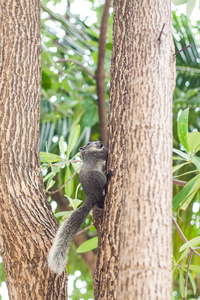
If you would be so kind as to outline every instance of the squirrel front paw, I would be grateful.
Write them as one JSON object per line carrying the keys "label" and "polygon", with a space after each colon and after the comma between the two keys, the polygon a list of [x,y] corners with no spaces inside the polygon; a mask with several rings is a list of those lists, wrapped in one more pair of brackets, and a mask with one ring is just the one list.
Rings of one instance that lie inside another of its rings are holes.
{"label": "squirrel front paw", "polygon": [[107,184],[108,184],[110,180],[113,175],[113,171],[111,170],[110,169],[106,175],[107,179]]}

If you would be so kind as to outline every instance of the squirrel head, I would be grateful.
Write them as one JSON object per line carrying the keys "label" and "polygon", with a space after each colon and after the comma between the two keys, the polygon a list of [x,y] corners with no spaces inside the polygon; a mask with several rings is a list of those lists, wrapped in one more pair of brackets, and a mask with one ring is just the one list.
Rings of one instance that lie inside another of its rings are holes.
{"label": "squirrel head", "polygon": [[107,159],[108,154],[108,150],[107,146],[99,141],[95,142],[91,142],[87,143],[85,146],[79,148],[80,154],[81,152],[81,156],[83,160],[83,161],[90,160],[94,160],[92,159],[104,161]]}

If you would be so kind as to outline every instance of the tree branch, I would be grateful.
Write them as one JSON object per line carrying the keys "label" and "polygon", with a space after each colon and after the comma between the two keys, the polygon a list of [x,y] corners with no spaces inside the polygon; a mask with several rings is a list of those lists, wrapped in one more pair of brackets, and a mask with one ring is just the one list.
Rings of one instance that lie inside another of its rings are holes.
{"label": "tree branch", "polygon": [[104,6],[101,23],[98,51],[98,61],[97,68],[95,73],[97,88],[98,101],[98,105],[100,129],[101,140],[105,143],[107,142],[107,113],[105,95],[105,78],[104,63],[105,59],[106,39],[107,32],[109,13],[109,9],[111,4],[111,0],[106,0]]}
{"label": "tree branch", "polygon": [[173,184],[176,185],[180,186],[184,186],[188,183],[185,181],[184,181],[173,179]]}
{"label": "tree branch", "polygon": [[[181,230],[178,224],[173,216],[172,217],[173,223],[177,230],[179,234],[185,243],[189,241],[187,239]],[[200,254],[198,252],[197,253],[193,247],[189,247],[189,251],[195,254],[200,257]]]}
{"label": "tree branch", "polygon": [[[184,284],[184,292],[183,299],[181,300],[186,300],[187,283],[188,282],[189,270],[190,266],[193,253],[200,257],[200,254],[198,252],[197,253],[193,247],[189,247],[189,251],[180,265],[176,266],[178,267],[181,266],[187,257],[189,253],[189,258],[187,268],[186,276]],[[178,224],[173,216],[172,217],[173,223],[182,239],[183,239],[184,243],[185,242],[189,241],[187,239],[181,230]]]}
{"label": "tree branch", "polygon": [[83,64],[76,60],[72,59],[61,59],[55,62],[57,63],[70,62],[75,64],[82,68],[84,71],[88,73],[91,77],[95,79],[97,77],[90,71],[88,71],[90,70],[83,65]]}
{"label": "tree branch", "polygon": [[66,182],[60,187],[54,191],[47,191],[46,193],[50,194],[51,195],[56,193],[60,191],[60,189],[61,191],[63,187],[76,175],[82,166],[80,166],[73,174],[67,181],[68,182]]}
{"label": "tree branch", "polygon": [[190,252],[190,254],[188,262],[187,270],[185,279],[184,288],[184,293],[183,300],[186,300],[187,288],[187,283],[188,279],[189,271],[190,266],[193,253],[194,252]]}
{"label": "tree branch", "polygon": [[92,224],[88,226],[82,230],[80,230],[80,231],[75,234],[78,235],[86,231],[90,228],[94,226],[94,224]]}
{"label": "tree branch", "polygon": [[[180,186],[184,186],[189,182],[185,181],[184,181],[173,179],[173,184],[176,185]],[[200,187],[199,188],[200,190]]]}
{"label": "tree branch", "polygon": [[188,251],[188,252],[182,261],[179,265],[176,265],[177,268],[182,266],[185,261],[190,253],[190,251]]}

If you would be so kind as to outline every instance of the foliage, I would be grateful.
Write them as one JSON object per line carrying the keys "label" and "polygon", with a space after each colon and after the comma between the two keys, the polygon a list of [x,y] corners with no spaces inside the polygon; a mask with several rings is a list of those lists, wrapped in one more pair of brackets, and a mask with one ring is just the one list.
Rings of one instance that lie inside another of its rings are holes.
{"label": "foliage", "polygon": [[198,4],[200,8],[200,4],[199,0],[172,0],[173,3],[178,6],[179,5],[186,4],[186,14],[188,18],[190,17],[194,9],[196,4]]}
{"label": "foliage", "polygon": [[196,155],[200,150],[200,132],[194,132],[188,133],[188,115],[189,109],[185,109],[181,114],[178,121],[178,134],[179,140],[182,145],[185,149],[185,151],[181,151],[176,149],[172,150],[179,156],[174,156],[174,160],[178,160],[182,163],[176,164],[173,168],[173,172],[177,172],[182,167],[188,164],[192,164],[192,170],[185,173],[178,174],[175,178],[185,175],[193,173],[198,174],[190,180],[188,182],[185,186],[173,199],[173,212],[179,207],[181,209],[186,210],[192,200],[200,187],[200,159],[198,155]]}
{"label": "foliage", "polygon": [[[199,38],[199,25],[192,26],[191,24],[185,15],[177,16],[175,11],[173,13],[173,32],[175,48],[175,53],[191,44],[191,47],[179,53],[176,57],[176,71],[177,69],[176,88],[180,90],[185,93],[190,89],[195,89],[199,92],[200,82],[200,59],[199,46],[196,41],[196,38]],[[197,100],[188,104],[195,104],[199,103],[197,99],[193,99],[191,100]],[[175,103],[176,105],[180,102],[176,101]],[[191,98],[194,97],[194,95],[190,95]]]}
{"label": "foliage", "polygon": [[[178,214],[180,210],[187,210],[189,206],[193,199],[197,196],[199,197],[200,181],[200,158],[198,154],[200,153],[200,132],[188,132],[188,120],[189,110],[187,107],[180,115],[178,121],[178,126],[177,128],[179,140],[182,145],[182,150],[175,149],[173,150],[176,155],[173,159],[177,164],[173,167],[173,171],[177,174],[176,178],[182,176],[191,174],[195,174],[179,192],[174,196],[173,201],[173,209],[174,213],[178,208]],[[187,241],[181,246],[179,250],[180,254],[177,254],[174,250],[173,266],[174,264],[174,280],[179,275],[179,290],[181,297],[185,296],[184,286],[186,281],[187,285],[187,277],[188,275],[193,292],[188,288],[188,294],[191,293],[196,294],[197,290],[197,286],[193,277],[194,274],[199,274],[200,270],[199,266],[195,264],[192,266],[189,258],[188,267],[186,263],[187,256],[191,253],[191,259],[192,257],[191,247],[195,250],[196,247],[200,245],[200,239],[196,231],[196,236],[191,238],[191,240]],[[191,170],[186,172],[180,172],[180,169],[185,166],[191,166]],[[179,257],[176,261],[175,256]],[[176,251],[178,248],[176,243],[176,245]]]}
{"label": "foliage", "polygon": [[200,116],[198,107],[200,103],[200,89],[199,91],[200,84],[199,80],[200,76],[200,68],[199,45],[198,41],[200,36],[199,25],[192,26],[189,20],[183,14],[179,16],[176,15],[176,12],[173,12],[173,32],[175,48],[175,52],[187,46],[191,43],[192,47],[187,49],[176,56],[176,72],[177,70],[176,87],[174,92],[173,105],[173,127],[174,147],[179,149],[179,141],[176,128],[177,128],[177,116],[180,110],[182,109],[190,108],[190,123],[191,131],[195,128],[200,132]]}
{"label": "foliage", "polygon": [[[174,165],[173,169],[175,177],[188,182],[183,189],[178,186],[174,186],[173,210],[175,211],[174,215],[177,219],[182,231],[188,240],[192,240],[198,236],[199,232],[199,210],[200,194],[198,189],[199,183],[199,152],[194,150],[198,145],[200,126],[200,100],[199,89],[200,85],[199,78],[199,65],[200,61],[199,46],[199,25],[192,25],[185,15],[177,16],[176,12],[173,12],[173,25],[175,52],[191,44],[192,47],[176,55],[176,66],[177,72],[176,85],[173,102],[173,124],[174,150],[175,155],[174,160]],[[188,249],[180,253],[179,250],[182,246],[183,242],[176,229],[173,227],[173,299],[180,299],[183,294],[187,271],[187,257]],[[199,257],[193,254],[187,284],[187,293],[188,297],[196,299],[194,296],[200,294],[200,278],[198,269],[199,261]],[[190,127],[188,124],[188,113],[190,109]],[[175,266],[182,264],[179,268]],[[178,122],[176,116],[179,115]]]}
{"label": "foliage", "polygon": [[[75,15],[70,14],[70,10],[66,10],[65,15],[56,14],[47,7],[48,1],[42,1],[41,5],[43,10],[42,17],[42,44],[43,48],[42,57],[42,92],[41,115],[41,124],[40,151],[45,151],[47,144],[48,151],[58,153],[58,139],[53,141],[53,137],[59,137],[62,135],[66,140],[72,125],[79,123],[88,140],[91,132],[94,139],[99,138],[99,131],[96,86],[94,78],[97,62],[98,47],[99,27],[99,22],[89,27]],[[111,32],[112,24],[110,24],[107,45],[105,65],[106,70],[110,69],[111,50],[110,46],[112,37]],[[95,5],[93,10],[99,15],[99,7]],[[109,97],[109,88],[108,86],[106,95],[107,101]],[[106,85],[109,81],[109,73],[106,79]]]}
{"label": "foliage", "polygon": [[78,253],[83,253],[93,249],[97,248],[98,244],[98,239],[99,238],[96,237],[92,238],[87,241],[79,247],[76,251]]}
{"label": "foliage", "polygon": [[[63,186],[66,196],[71,197],[72,193],[74,189],[74,181],[72,177],[71,168],[77,173],[80,168],[80,166],[76,164],[78,162],[74,158],[79,157],[77,153],[70,159],[70,154],[77,144],[80,132],[80,126],[78,125],[70,130],[69,140],[68,144],[64,141],[63,136],[60,137],[59,142],[60,155],[55,154],[47,152],[40,152],[41,167],[44,175],[48,170],[48,174],[44,177],[43,182],[47,182],[46,187],[46,193],[57,181],[53,180],[55,176],[58,176],[61,171],[61,169],[64,176],[66,182],[70,178],[72,179],[68,183]],[[79,161],[80,163],[80,158]]]}

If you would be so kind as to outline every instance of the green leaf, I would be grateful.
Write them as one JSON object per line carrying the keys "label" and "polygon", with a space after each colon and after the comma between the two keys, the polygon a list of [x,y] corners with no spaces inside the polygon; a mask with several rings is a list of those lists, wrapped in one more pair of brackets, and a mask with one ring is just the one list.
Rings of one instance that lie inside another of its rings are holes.
{"label": "green leaf", "polygon": [[187,17],[189,18],[190,17],[195,6],[197,0],[189,0],[188,2],[187,0],[186,13]]}
{"label": "green leaf", "polygon": [[175,165],[173,168],[173,173],[174,173],[182,167],[187,164],[191,162],[186,162],[178,165]]}
{"label": "green leaf", "polygon": [[173,156],[173,158],[172,156],[173,160],[180,160],[184,161],[187,160],[179,157]]}
{"label": "green leaf", "polygon": [[61,136],[59,142],[59,147],[60,151],[63,155],[64,157],[65,155],[64,144],[64,140],[63,136]]}
{"label": "green leaf", "polygon": [[179,269],[179,289],[182,297],[183,297],[184,289],[184,280],[183,271],[182,273],[181,269]]}
{"label": "green leaf", "polygon": [[59,212],[55,214],[56,219],[57,218],[63,216],[67,216],[67,217],[72,214],[73,211],[61,211],[63,212]]}
{"label": "green leaf", "polygon": [[67,217],[72,214],[73,211],[61,211],[63,212],[59,212],[55,214],[56,219],[57,218],[62,216],[66,216]]}
{"label": "green leaf", "polygon": [[187,3],[187,0],[173,0],[172,3],[173,1],[174,5],[178,5],[176,6],[181,5]]}
{"label": "green leaf", "polygon": [[191,240],[187,242],[180,247],[179,252],[181,252],[187,248],[191,247],[195,247],[199,245],[200,245],[200,236],[199,236],[195,238],[194,238]]}
{"label": "green leaf", "polygon": [[190,265],[190,270],[191,270],[196,273],[200,274],[200,266],[198,265]]}
{"label": "green leaf", "polygon": [[[75,171],[77,171],[77,169],[79,169],[81,165],[79,164],[81,163],[76,164],[78,163],[71,163],[72,166]],[[79,171],[76,173],[79,173],[80,169]]]}
{"label": "green leaf", "polygon": [[88,127],[87,126],[91,127],[98,123],[98,111],[97,104],[96,100],[93,99],[93,97],[88,97],[88,98],[85,102],[84,107],[85,105],[85,112],[82,119],[82,123],[84,127]]}
{"label": "green leaf", "polygon": [[46,162],[50,163],[62,161],[62,158],[59,156],[55,154],[44,152],[40,152],[40,161],[42,162]]}
{"label": "green leaf", "polygon": [[53,178],[54,177],[56,173],[52,172],[48,173],[43,179],[43,183],[44,182],[50,178],[51,176]]}
{"label": "green leaf", "polygon": [[95,226],[93,226],[88,229],[91,231],[96,231],[96,230]]}
{"label": "green leaf", "polygon": [[52,180],[51,180],[47,186],[46,191],[45,189],[46,192],[54,185],[56,181]]}
{"label": "green leaf", "polygon": [[194,294],[196,294],[196,285],[191,273],[187,274],[189,275],[189,277],[193,290]]}
{"label": "green leaf", "polygon": [[190,171],[178,174],[179,175],[173,176],[174,180],[175,178],[179,178],[185,175],[192,174],[193,173],[197,173],[197,170],[194,170]]}
{"label": "green leaf", "polygon": [[106,49],[111,50],[112,50],[112,43],[107,43],[106,45]]}
{"label": "green leaf", "polygon": [[68,196],[69,195],[65,195],[68,199],[70,203],[74,210],[78,209],[76,208],[84,201],[82,201],[78,199],[73,199]]}
{"label": "green leaf", "polygon": [[[65,194],[68,196],[66,197],[71,197],[72,194],[74,189],[74,181],[72,177],[71,180],[66,184],[64,188],[65,192]],[[67,182],[71,176],[72,176],[71,171],[69,166],[66,166],[65,178],[65,182]]]}
{"label": "green leaf", "polygon": [[42,72],[42,88],[46,90],[50,89],[51,87],[51,81],[49,76],[43,71]]}
{"label": "green leaf", "polygon": [[189,151],[189,148],[187,142],[188,126],[188,120],[189,108],[186,108],[181,114],[178,120],[177,125],[177,130],[180,143],[181,143],[187,152]]}
{"label": "green leaf", "polygon": [[196,156],[193,156],[195,157],[191,157],[193,158],[191,159],[193,163],[194,163],[198,170],[200,170],[200,158]]}
{"label": "green leaf", "polygon": [[[180,192],[174,196],[173,201],[173,212],[177,209],[179,205],[186,200],[189,195],[195,191],[197,191],[198,187],[197,189],[198,184],[197,180],[199,180],[200,178],[200,174],[198,174],[188,182]],[[196,183],[197,181],[197,185],[195,185]]]}
{"label": "green leaf", "polygon": [[60,170],[60,168],[56,166],[51,166],[51,171],[54,173],[58,173]]}
{"label": "green leaf", "polygon": [[177,262],[178,265],[184,258],[185,258],[188,253],[188,249],[185,249],[181,254]]}
{"label": "green leaf", "polygon": [[180,206],[180,210],[181,209],[185,211],[188,207],[190,203],[194,197],[197,192],[197,189],[194,189],[196,190],[192,192],[185,198],[184,203]]}
{"label": "green leaf", "polygon": [[192,132],[188,134],[187,137],[187,143],[189,147],[190,152],[192,153],[194,152],[195,154],[198,150],[200,146],[200,132]]}
{"label": "green leaf", "polygon": [[71,152],[74,148],[78,140],[80,133],[80,125],[75,125],[77,126],[73,127],[70,133],[69,142],[68,141],[67,156],[67,160],[69,157]]}
{"label": "green leaf", "polygon": [[78,191],[81,186],[81,183],[79,183],[76,188],[75,195],[75,199],[77,199],[78,195]]}
{"label": "green leaf", "polygon": [[98,246],[98,239],[99,238],[96,237],[92,238],[85,242],[79,247],[77,248],[76,252],[79,253],[83,253],[97,248]]}
{"label": "green leaf", "polygon": [[190,160],[189,156],[183,152],[177,149],[173,148],[173,152],[179,155],[183,158],[188,161],[189,160]]}

